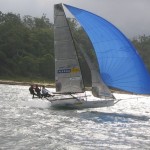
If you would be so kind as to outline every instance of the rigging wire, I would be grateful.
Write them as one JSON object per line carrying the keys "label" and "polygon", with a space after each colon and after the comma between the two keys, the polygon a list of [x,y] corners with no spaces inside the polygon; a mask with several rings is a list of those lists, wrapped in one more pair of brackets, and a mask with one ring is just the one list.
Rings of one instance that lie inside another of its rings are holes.
{"label": "rigging wire", "polygon": [[[115,104],[123,100],[126,100],[137,99],[137,100],[142,97],[135,97],[133,98],[129,98],[121,99],[117,99],[115,103],[113,104]],[[150,96],[145,96],[147,97],[143,97],[146,98],[150,98]]]}

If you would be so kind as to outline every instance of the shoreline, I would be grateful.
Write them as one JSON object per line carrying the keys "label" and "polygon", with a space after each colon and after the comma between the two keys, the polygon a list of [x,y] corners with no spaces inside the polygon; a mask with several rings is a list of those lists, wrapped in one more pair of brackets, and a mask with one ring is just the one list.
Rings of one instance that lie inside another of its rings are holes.
{"label": "shoreline", "polygon": [[36,83],[30,82],[26,82],[22,81],[24,82],[19,81],[7,80],[0,80],[0,84],[14,85],[26,86],[30,86],[32,84],[36,85],[36,84],[40,86],[41,85],[45,85],[47,87],[54,88],[55,86],[55,84],[53,83],[49,84],[51,83],[47,83],[35,82]]}
{"label": "shoreline", "polygon": [[[0,84],[13,85],[28,86],[32,85],[30,84],[36,85],[37,84],[39,86],[45,85],[47,88],[55,88],[55,83],[51,83],[37,82],[32,82],[34,81],[30,82],[26,82],[22,81],[23,82],[19,81],[7,80],[1,80],[0,78]],[[115,89],[111,89],[112,94],[113,93],[126,94],[134,94],[132,93],[124,91],[122,91]],[[86,90],[89,91],[91,90],[91,87],[86,87]],[[140,94],[136,94],[134,95],[138,95]]]}

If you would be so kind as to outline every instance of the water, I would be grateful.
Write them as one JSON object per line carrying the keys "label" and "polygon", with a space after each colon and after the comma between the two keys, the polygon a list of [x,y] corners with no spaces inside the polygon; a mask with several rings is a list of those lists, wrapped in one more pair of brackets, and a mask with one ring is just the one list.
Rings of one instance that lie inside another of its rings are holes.
{"label": "water", "polygon": [[106,108],[89,109],[77,110],[60,110],[51,108],[49,102],[35,99],[31,100],[31,95],[29,95],[28,87],[24,86],[4,85],[1,84],[0,87],[0,130],[0,149],[3,150],[72,150],[126,150],[130,149],[143,150],[150,150],[150,98],[141,96],[142,97],[129,95],[117,94],[114,96],[124,99],[112,107]]}

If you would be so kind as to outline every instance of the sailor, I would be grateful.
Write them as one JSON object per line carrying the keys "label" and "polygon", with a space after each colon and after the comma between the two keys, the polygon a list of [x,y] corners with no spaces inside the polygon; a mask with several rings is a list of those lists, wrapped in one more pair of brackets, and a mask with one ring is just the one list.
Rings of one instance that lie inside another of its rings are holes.
{"label": "sailor", "polygon": [[43,84],[42,89],[42,96],[47,97],[49,97],[54,96],[50,93],[51,92],[47,90]]}
{"label": "sailor", "polygon": [[36,95],[34,90],[34,86],[32,84],[29,88],[30,94],[31,94],[34,96],[32,97],[33,99],[35,94]]}
{"label": "sailor", "polygon": [[41,98],[42,98],[41,93],[41,89],[37,86],[39,85],[36,85],[35,89],[35,93],[36,92],[38,97]]}

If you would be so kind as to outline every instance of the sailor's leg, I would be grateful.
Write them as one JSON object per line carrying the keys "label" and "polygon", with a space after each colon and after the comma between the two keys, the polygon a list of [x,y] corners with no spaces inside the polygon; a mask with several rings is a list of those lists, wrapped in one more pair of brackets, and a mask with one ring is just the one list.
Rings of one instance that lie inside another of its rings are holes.
{"label": "sailor's leg", "polygon": [[38,97],[41,98],[42,98],[41,93],[38,93]]}

